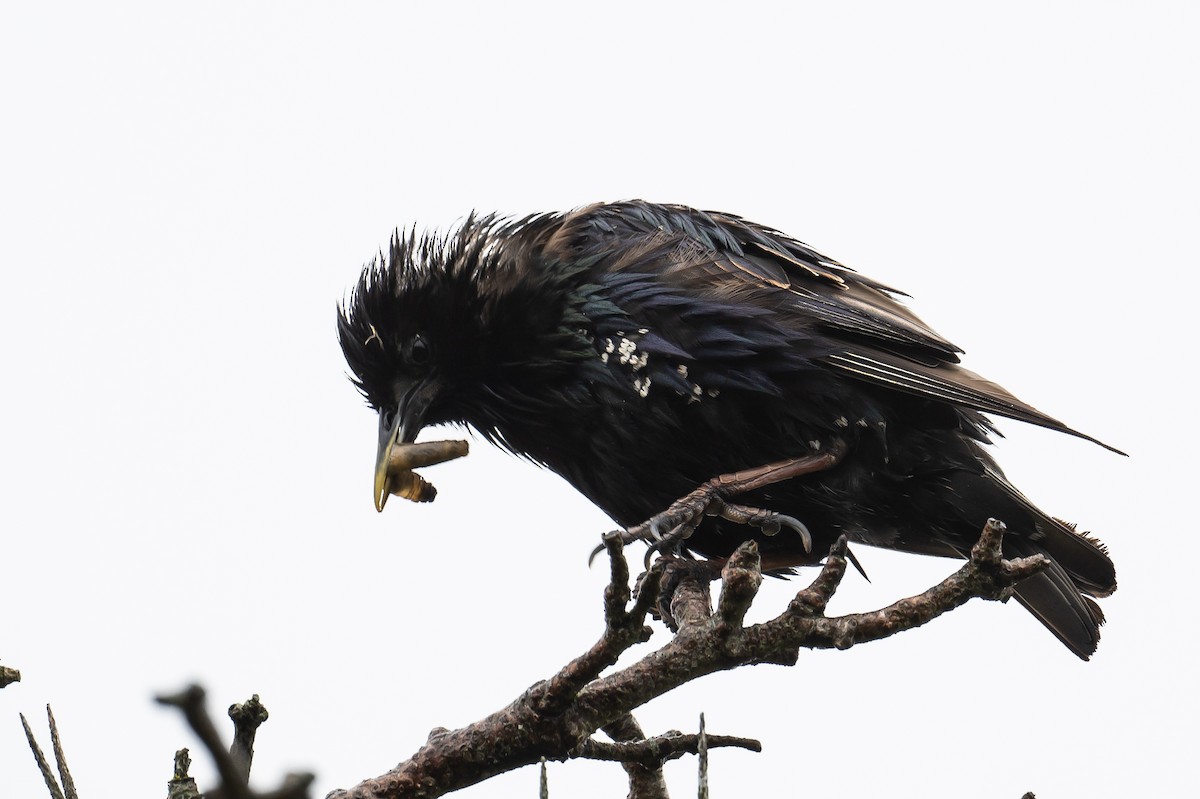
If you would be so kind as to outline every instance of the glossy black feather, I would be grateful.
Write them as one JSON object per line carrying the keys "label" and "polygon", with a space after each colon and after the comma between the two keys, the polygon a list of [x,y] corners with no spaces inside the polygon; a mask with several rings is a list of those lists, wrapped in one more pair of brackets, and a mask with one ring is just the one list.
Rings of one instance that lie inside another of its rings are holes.
{"label": "glossy black feather", "polygon": [[[467,423],[498,444],[553,469],[624,526],[639,523],[713,476],[814,452],[841,438],[851,451],[836,469],[770,487],[738,500],[793,515],[809,526],[816,543],[811,556],[786,532],[769,538],[721,520],[707,519],[686,544],[702,556],[723,557],[749,536],[758,538],[767,562],[779,568],[817,561],[841,533],[867,544],[926,554],[959,557],[969,550],[989,516],[1007,522],[1009,554],[1048,553],[1057,566],[1019,589],[1018,598],[1072,650],[1085,659],[1095,650],[1102,615],[1082,593],[1101,597],[1115,590],[1115,572],[1103,546],[1037,509],[1007,482],[984,448],[992,428],[982,412],[1001,415],[1090,439],[957,364],[961,350],[932,330],[896,299],[898,292],[844,267],[790,237],[731,215],[626,201],[511,221],[473,217],[447,236],[396,235],[387,254],[369,266],[339,314],[339,336],[356,383],[374,408],[416,413],[415,427],[448,422]],[[415,365],[404,354],[416,334],[433,347],[432,363]],[[418,411],[405,410],[416,391],[423,398]]]}

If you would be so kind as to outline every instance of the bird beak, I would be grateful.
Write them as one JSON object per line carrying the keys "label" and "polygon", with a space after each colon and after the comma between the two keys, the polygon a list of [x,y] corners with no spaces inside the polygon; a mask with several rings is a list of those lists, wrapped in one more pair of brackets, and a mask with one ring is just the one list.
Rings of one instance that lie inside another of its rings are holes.
{"label": "bird beak", "polygon": [[467,441],[438,441],[419,443],[413,441],[424,425],[431,398],[437,390],[435,384],[420,384],[407,392],[395,407],[381,409],[379,421],[379,438],[374,485],[374,500],[377,511],[382,511],[390,494],[395,494],[415,502],[430,502],[436,495],[436,489],[413,470],[465,456],[468,452]]}
{"label": "bird beak", "polygon": [[424,425],[424,416],[435,387],[428,383],[418,383],[409,387],[395,406],[381,408],[379,413],[378,446],[374,486],[374,500],[377,511],[382,512],[392,488],[398,466],[394,454],[398,444],[405,444],[413,441]]}
{"label": "bird beak", "polygon": [[400,437],[403,424],[403,414],[399,412],[395,413],[391,424],[387,425],[388,417],[386,413],[380,412],[379,441],[374,483],[374,500],[377,511],[382,512],[390,492],[389,479],[390,471],[389,467],[391,451]]}

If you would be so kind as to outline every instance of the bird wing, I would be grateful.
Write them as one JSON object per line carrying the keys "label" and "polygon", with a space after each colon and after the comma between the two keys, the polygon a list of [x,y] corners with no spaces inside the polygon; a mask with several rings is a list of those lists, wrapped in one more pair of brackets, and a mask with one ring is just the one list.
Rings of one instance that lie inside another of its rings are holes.
{"label": "bird wing", "polygon": [[836,342],[838,351],[820,358],[828,367],[860,381],[966,408],[1012,418],[1083,438],[1113,451],[1118,450],[1072,428],[1029,405],[1000,386],[958,365],[960,349],[932,329],[896,298],[901,292],[864,276],[784,234],[733,215],[634,201],[598,205],[582,209],[564,220],[574,233],[589,239],[628,242],[639,237],[664,237],[678,240],[676,257],[660,261],[659,268],[676,279],[694,279],[699,271],[707,283],[735,293],[742,287],[774,292],[779,310],[811,321],[823,335]]}

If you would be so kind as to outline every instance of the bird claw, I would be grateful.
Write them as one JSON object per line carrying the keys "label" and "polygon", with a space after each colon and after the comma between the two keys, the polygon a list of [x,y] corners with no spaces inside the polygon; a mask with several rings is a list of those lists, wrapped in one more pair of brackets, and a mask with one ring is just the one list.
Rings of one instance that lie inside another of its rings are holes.
{"label": "bird claw", "polygon": [[776,536],[783,527],[788,527],[800,536],[805,553],[812,553],[813,541],[811,533],[804,523],[792,516],[764,509],[730,504],[725,504],[719,515],[727,520],[756,527],[762,531],[765,536]]}
{"label": "bird claw", "polygon": [[[659,532],[654,520],[650,520],[645,523],[623,530],[617,530],[605,535],[619,538],[623,547],[635,542],[642,542],[647,543],[648,549],[645,561],[648,567],[649,559],[655,552],[663,552],[674,545],[680,540],[690,535],[690,531],[685,535],[679,535],[677,529],[665,535]],[[591,566],[597,556],[606,549],[606,545],[602,542],[592,550],[588,558],[588,565]]]}
{"label": "bird claw", "polygon": [[[813,537],[806,525],[797,518],[771,510],[733,504],[726,501],[729,497],[804,475],[831,468],[839,463],[847,450],[845,442],[837,438],[823,453],[775,463],[714,478],[645,521],[619,533],[624,545],[640,540],[649,544],[646,563],[655,553],[679,555],[683,551],[680,543],[690,537],[705,516],[716,517],[758,528],[767,536],[776,536],[784,526],[799,534],[805,553],[813,551]],[[602,545],[593,551],[588,563],[602,550]]]}
{"label": "bird claw", "polygon": [[[813,539],[808,527],[797,518],[771,510],[734,504],[726,501],[723,495],[726,491],[718,486],[707,484],[674,504],[670,508],[627,530],[623,540],[627,543],[644,540],[650,547],[647,559],[655,552],[668,553],[668,547],[678,547],[680,542],[690,537],[704,517],[719,517],[735,523],[756,527],[768,536],[774,536],[785,526],[799,535],[806,553],[812,553]],[[671,531],[664,534],[663,529]]]}
{"label": "bird claw", "polygon": [[651,519],[649,522],[647,540],[656,544],[662,541],[664,537],[660,530],[660,525],[656,519]]}
{"label": "bird claw", "polygon": [[[665,557],[682,557],[682,548],[678,545],[693,533],[695,528],[694,524],[676,524],[666,535],[660,532],[661,526],[654,518],[640,525],[611,533],[619,538],[624,546],[639,541],[647,543],[647,550],[643,561],[645,568],[649,568],[651,558],[657,553]],[[591,566],[597,556],[606,549],[605,544],[601,543],[593,549],[588,558],[588,565]]]}
{"label": "bird claw", "polygon": [[649,568],[651,558],[657,553],[665,557],[680,557],[683,553],[680,543],[691,535],[696,526],[684,523],[676,526],[668,534],[660,536],[654,541],[649,543],[643,562],[645,568]]}

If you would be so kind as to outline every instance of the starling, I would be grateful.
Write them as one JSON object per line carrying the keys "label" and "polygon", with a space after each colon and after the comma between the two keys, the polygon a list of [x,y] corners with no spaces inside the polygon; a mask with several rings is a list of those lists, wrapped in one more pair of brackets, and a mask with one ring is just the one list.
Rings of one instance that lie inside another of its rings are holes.
{"label": "starling", "polygon": [[[958,364],[960,351],[896,300],[902,293],[853,271],[779,231],[724,213],[630,200],[514,219],[474,215],[448,234],[400,233],[365,271],[339,311],[338,336],[356,385],[379,416],[376,506],[387,500],[389,454],[431,424],[466,424],[492,443],[555,471],[626,529],[674,537],[680,552],[719,561],[747,539],[758,541],[765,571],[816,564],[842,534],[852,542],[927,555],[965,557],[990,516],[1006,522],[1005,557],[1046,554],[1050,567],[1016,586],[1015,597],[1074,653],[1085,660],[1096,650],[1103,614],[1092,598],[1115,591],[1115,570],[1103,544],[1040,510],[1010,484],[986,450],[993,427],[984,413],[1009,417],[1105,444],[1068,427]],[[664,511],[717,476],[741,473],[746,492],[708,512]]]}

